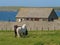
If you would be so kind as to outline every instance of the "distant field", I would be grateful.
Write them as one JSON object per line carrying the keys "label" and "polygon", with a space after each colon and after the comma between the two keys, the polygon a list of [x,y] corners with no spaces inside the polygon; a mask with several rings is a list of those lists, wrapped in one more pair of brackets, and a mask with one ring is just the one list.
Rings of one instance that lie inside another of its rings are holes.
{"label": "distant field", "polygon": [[20,37],[20,38],[17,37],[16,39],[14,36],[14,32],[12,31],[0,31],[0,45],[60,45],[60,31],[31,31],[27,32],[29,33],[27,37],[23,38]]}

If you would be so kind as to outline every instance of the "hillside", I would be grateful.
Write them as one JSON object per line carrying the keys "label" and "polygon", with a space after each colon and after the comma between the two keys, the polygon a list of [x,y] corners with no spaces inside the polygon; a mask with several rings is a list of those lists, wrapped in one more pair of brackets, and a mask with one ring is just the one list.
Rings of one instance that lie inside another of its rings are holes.
{"label": "hillside", "polygon": [[[1,6],[0,9],[0,11],[15,11],[22,7],[24,6],[18,7],[20,6],[10,6],[4,7],[6,6]],[[47,7],[50,8],[54,8],[56,10],[60,10],[60,7]]]}
{"label": "hillside", "polygon": [[17,11],[19,8],[20,7],[0,7],[0,11]]}

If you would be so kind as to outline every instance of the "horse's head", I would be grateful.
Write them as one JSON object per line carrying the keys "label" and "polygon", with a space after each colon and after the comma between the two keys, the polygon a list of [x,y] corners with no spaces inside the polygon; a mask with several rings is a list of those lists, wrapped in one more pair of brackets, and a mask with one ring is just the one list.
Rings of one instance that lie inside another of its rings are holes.
{"label": "horse's head", "polygon": [[23,29],[26,28],[26,24],[23,24],[22,27]]}

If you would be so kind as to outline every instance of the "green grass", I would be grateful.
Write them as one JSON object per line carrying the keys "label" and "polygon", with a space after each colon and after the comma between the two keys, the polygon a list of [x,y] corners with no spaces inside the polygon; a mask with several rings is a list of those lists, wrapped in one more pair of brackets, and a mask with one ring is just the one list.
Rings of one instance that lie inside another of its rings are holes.
{"label": "green grass", "polygon": [[31,31],[27,32],[30,33],[26,36],[28,37],[23,38],[19,37],[21,38],[16,37],[15,39],[14,34],[14,32],[12,31],[0,31],[0,45],[60,45],[60,31],[59,30],[57,31]]}

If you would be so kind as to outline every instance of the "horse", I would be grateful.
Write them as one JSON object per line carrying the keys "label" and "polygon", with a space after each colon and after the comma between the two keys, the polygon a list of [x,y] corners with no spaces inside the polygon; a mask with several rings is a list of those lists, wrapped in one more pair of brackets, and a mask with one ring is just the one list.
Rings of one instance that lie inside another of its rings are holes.
{"label": "horse", "polygon": [[17,37],[17,31],[16,30],[18,26],[16,25],[14,25],[14,29],[15,37]]}
{"label": "horse", "polygon": [[20,37],[20,36],[23,37],[24,36],[25,37],[28,33],[27,29],[26,24],[23,24],[23,25],[17,28],[17,36]]}

